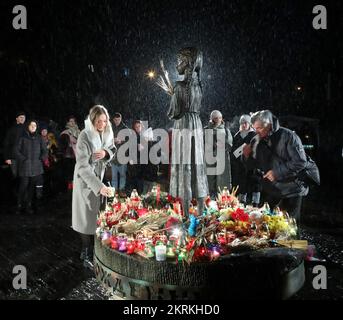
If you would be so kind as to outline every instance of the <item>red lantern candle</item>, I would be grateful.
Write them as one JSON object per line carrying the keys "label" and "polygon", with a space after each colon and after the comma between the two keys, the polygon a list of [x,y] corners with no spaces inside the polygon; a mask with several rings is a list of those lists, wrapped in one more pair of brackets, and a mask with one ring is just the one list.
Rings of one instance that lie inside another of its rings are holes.
{"label": "red lantern candle", "polygon": [[111,236],[110,240],[110,244],[111,248],[117,250],[119,245],[118,242],[117,237],[115,236]]}
{"label": "red lantern candle", "polygon": [[220,249],[217,247],[213,247],[211,251],[211,259],[214,260],[218,259],[220,256]]}
{"label": "red lantern candle", "polygon": [[194,260],[203,262],[205,261],[209,261],[211,259],[210,254],[208,249],[202,246],[203,247],[198,247],[195,249],[194,256]]}
{"label": "red lantern candle", "polygon": [[219,243],[222,245],[226,245],[227,244],[227,240],[225,235],[222,235],[218,237]]}
{"label": "red lantern candle", "polygon": [[122,237],[118,239],[118,250],[122,252],[125,252],[127,249],[127,238]]}
{"label": "red lantern candle", "polygon": [[179,200],[178,200],[174,203],[173,204],[173,208],[176,213],[182,216],[183,215],[182,208],[181,204]]}
{"label": "red lantern candle", "polygon": [[134,242],[130,242],[127,246],[127,254],[129,254],[129,255],[134,253],[136,248],[136,247]]}
{"label": "red lantern candle", "polygon": [[145,245],[143,241],[141,240],[137,240],[136,243],[136,249],[140,251],[143,251],[145,249]]}
{"label": "red lantern candle", "polygon": [[121,203],[119,202],[112,205],[112,206],[115,211],[117,211],[121,209]]}
{"label": "red lantern candle", "polygon": [[156,189],[157,190],[156,197],[156,204],[159,205],[160,201],[160,186],[158,185]]}

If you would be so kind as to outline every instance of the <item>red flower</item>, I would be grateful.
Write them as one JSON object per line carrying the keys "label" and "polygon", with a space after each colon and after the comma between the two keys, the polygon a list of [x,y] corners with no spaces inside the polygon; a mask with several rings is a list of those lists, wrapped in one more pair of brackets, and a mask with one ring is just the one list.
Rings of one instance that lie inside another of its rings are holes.
{"label": "red flower", "polygon": [[246,222],[249,221],[249,215],[246,213],[245,213],[243,209],[239,208],[238,207],[234,213],[232,213],[231,218],[235,220],[240,221]]}
{"label": "red flower", "polygon": [[111,228],[115,225],[118,224],[119,221],[115,220],[113,220],[108,219],[106,220],[106,224],[107,224],[109,228]]}
{"label": "red flower", "polygon": [[166,228],[168,229],[174,227],[172,226],[176,226],[180,223],[178,219],[171,217],[167,220],[167,221],[165,225],[165,229]]}

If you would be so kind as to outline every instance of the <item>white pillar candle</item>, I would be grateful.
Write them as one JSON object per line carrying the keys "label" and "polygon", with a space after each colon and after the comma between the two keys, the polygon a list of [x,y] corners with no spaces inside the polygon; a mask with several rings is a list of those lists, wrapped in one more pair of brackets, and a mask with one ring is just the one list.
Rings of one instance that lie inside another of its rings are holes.
{"label": "white pillar candle", "polygon": [[157,261],[165,261],[166,259],[166,246],[161,244],[162,245],[159,245],[155,246],[155,250],[156,258]]}

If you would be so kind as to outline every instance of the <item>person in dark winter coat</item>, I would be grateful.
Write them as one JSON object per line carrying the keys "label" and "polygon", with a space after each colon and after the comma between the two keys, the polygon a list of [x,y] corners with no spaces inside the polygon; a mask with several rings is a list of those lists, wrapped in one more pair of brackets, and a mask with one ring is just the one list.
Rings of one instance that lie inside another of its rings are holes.
{"label": "person in dark winter coat", "polygon": [[277,118],[268,110],[264,110],[255,113],[252,117],[252,124],[257,134],[250,144],[246,145],[243,151],[244,157],[247,161],[248,166],[252,166],[260,170],[262,178],[262,187],[265,194],[271,207],[277,206],[282,210],[287,211],[291,217],[295,218],[298,224],[300,221],[302,197],[307,195],[309,190],[308,186],[297,177],[298,173],[306,167],[307,163],[307,158],[301,141],[296,133],[286,128],[280,126]]}
{"label": "person in dark winter coat", "polygon": [[20,138],[16,148],[16,158],[18,162],[18,175],[20,178],[20,182],[18,196],[17,213],[20,213],[25,206],[27,213],[33,213],[32,203],[34,192],[36,187],[41,181],[41,176],[43,173],[43,162],[48,156],[46,145],[43,141],[40,135],[37,134],[37,121],[32,120],[27,123],[27,129],[24,135]]}
{"label": "person in dark winter coat", "polygon": [[256,134],[251,125],[251,119],[250,115],[245,114],[240,117],[239,123],[240,125],[239,131],[235,134],[233,140],[232,155],[232,166],[233,186],[238,187],[238,197],[241,203],[247,204],[248,199],[248,195],[251,194],[251,202],[254,207],[258,207],[260,202],[260,178],[254,174],[254,170],[248,170],[247,168],[241,160],[241,158],[235,151],[241,147],[244,143],[249,144],[252,139]]}
{"label": "person in dark winter coat", "polygon": [[[59,181],[60,176],[56,169],[57,169],[57,163],[58,159],[57,156],[58,144],[53,133],[48,131],[47,126],[40,124],[40,131],[42,139],[46,146],[48,151],[48,155],[47,159],[43,162],[44,172],[44,179],[42,182],[42,189],[44,188],[44,195],[52,195],[56,191],[55,186],[56,181]],[[43,189],[41,194],[43,195]]]}
{"label": "person in dark winter coat", "polygon": [[64,183],[68,190],[71,190],[73,187],[73,174],[76,161],[76,154],[75,156],[77,140],[80,133],[80,131],[74,116],[69,116],[66,125],[65,130],[61,132],[60,137],[60,150],[62,153],[61,165],[63,170],[65,180]]}
{"label": "person in dark winter coat", "polygon": [[[221,111],[215,110],[211,112],[209,124],[206,126],[204,128],[205,135],[209,133],[213,135],[213,145],[205,140],[207,142],[205,146],[205,152],[211,154],[213,153],[213,156],[217,158],[216,162],[212,164],[207,163],[207,169],[215,169],[216,172],[211,173],[207,172],[208,186],[210,195],[216,198],[218,190],[227,187],[231,189],[232,184],[230,155],[233,139],[230,130],[226,127]],[[217,162],[220,161],[220,158],[218,150],[224,151],[222,165]],[[219,138],[219,133],[223,135]]]}
{"label": "person in dark winter coat", "polygon": [[10,165],[13,177],[16,178],[18,174],[18,167],[16,159],[16,147],[18,143],[20,137],[24,134],[25,130],[25,124],[26,117],[24,112],[21,111],[16,114],[16,124],[9,129],[6,135],[4,143],[4,158],[6,164]]}
{"label": "person in dark winter coat", "polygon": [[[113,158],[111,167],[112,173],[112,186],[122,194],[125,194],[126,178],[127,168],[127,164],[123,164],[119,162],[117,158],[117,153]],[[128,127],[123,123],[122,119],[122,115],[119,113],[115,113],[113,117],[113,125],[112,129],[113,129],[114,142],[117,150],[128,140],[120,140],[118,135],[121,130],[128,130]],[[119,174],[119,179],[117,178]]]}
{"label": "person in dark winter coat", "polygon": [[136,134],[137,144],[137,159],[130,159],[130,164],[128,169],[129,171],[130,181],[132,189],[136,189],[139,194],[143,193],[144,185],[144,181],[145,173],[147,166],[146,164],[140,164],[140,154],[146,146],[142,143],[144,138],[142,135],[143,125],[141,120],[134,120],[132,126],[134,133],[132,134]]}

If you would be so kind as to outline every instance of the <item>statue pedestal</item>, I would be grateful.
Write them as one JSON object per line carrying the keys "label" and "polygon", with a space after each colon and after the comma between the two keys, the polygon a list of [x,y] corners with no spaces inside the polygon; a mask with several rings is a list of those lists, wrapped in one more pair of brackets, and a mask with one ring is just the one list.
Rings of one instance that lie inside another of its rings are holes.
{"label": "statue pedestal", "polygon": [[304,264],[303,260],[304,256],[303,251],[285,248],[273,248],[225,256],[218,260],[213,262],[185,264],[178,264],[174,262],[158,262],[153,259],[149,260],[137,255],[127,255],[102,245],[100,240],[95,239],[95,273],[98,280],[117,297],[130,300],[183,300],[206,299],[212,300],[217,299],[286,299],[292,296],[303,286],[305,279]]}

